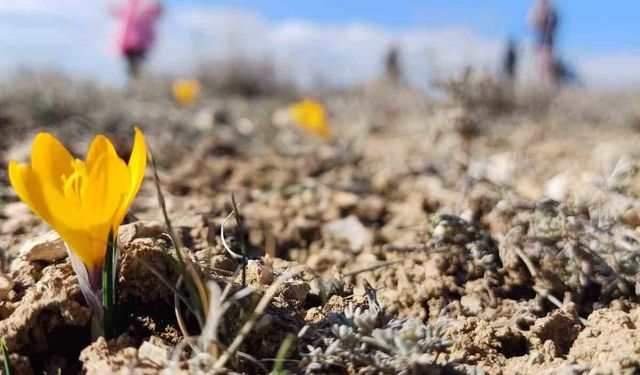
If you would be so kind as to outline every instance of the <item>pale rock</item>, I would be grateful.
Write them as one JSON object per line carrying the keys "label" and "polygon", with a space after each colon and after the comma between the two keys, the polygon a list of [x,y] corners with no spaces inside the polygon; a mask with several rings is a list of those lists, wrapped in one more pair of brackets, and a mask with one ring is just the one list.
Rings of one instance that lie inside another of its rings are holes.
{"label": "pale rock", "polygon": [[640,226],[640,210],[636,208],[631,208],[626,211],[622,216],[623,221],[628,225],[633,228]]}
{"label": "pale rock", "polygon": [[543,191],[545,196],[560,202],[565,200],[568,194],[568,188],[569,180],[567,176],[563,174],[559,174],[547,181],[544,185]]}
{"label": "pale rock", "polygon": [[[250,285],[257,284],[268,285],[272,283],[275,278],[272,270],[269,266],[262,264],[258,261],[254,260],[249,260],[245,267],[244,274],[246,283]],[[236,277],[236,282],[241,283],[242,281],[243,274],[241,271]]]}
{"label": "pale rock", "polygon": [[350,248],[355,251],[361,250],[370,240],[370,234],[366,227],[360,222],[356,216],[351,215],[345,218],[331,221],[327,223],[323,226],[323,231],[327,234],[333,237],[346,240],[348,243]]}
{"label": "pale rock", "polygon": [[21,202],[12,202],[4,205],[3,214],[8,217],[21,216],[30,215],[30,210],[27,205]]}
{"label": "pale rock", "polygon": [[54,231],[50,231],[45,234],[26,241],[20,251],[21,258],[30,261],[53,261],[64,258],[67,254],[65,244],[58,234]]}
{"label": "pale rock", "polygon": [[469,173],[477,177],[484,177],[493,182],[499,184],[508,184],[512,182],[517,167],[516,158],[514,154],[506,152],[503,153],[495,154],[480,162],[472,162]]}
{"label": "pale rock", "polygon": [[340,191],[335,193],[334,197],[334,201],[339,208],[344,209],[350,209],[356,206],[359,200],[359,197],[353,193]]}
{"label": "pale rock", "polygon": [[238,131],[243,135],[248,136],[254,133],[256,129],[256,124],[251,120],[247,118],[242,118],[240,119],[239,119],[236,126]]}
{"label": "pale rock", "polygon": [[214,115],[211,111],[205,110],[201,110],[203,111],[198,112],[195,117],[193,123],[196,129],[204,131],[214,129]]}
{"label": "pale rock", "polygon": [[144,341],[138,350],[138,359],[141,361],[146,361],[151,363],[159,367],[165,366],[169,355],[169,351],[164,347],[159,346],[154,344],[149,341]]}
{"label": "pale rock", "polygon": [[465,308],[471,313],[475,315],[477,315],[482,312],[482,305],[481,301],[477,297],[468,295],[463,295],[465,296],[462,296],[460,301],[461,305]]}

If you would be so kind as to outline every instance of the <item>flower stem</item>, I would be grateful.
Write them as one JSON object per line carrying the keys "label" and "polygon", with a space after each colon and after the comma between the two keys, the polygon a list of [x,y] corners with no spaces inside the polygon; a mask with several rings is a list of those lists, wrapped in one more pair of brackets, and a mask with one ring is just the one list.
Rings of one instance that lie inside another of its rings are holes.
{"label": "flower stem", "polygon": [[107,340],[115,337],[114,317],[116,288],[114,273],[117,266],[117,253],[116,242],[112,231],[109,236],[107,251],[103,268],[102,278],[103,288],[102,298],[103,316],[103,325],[105,337]]}

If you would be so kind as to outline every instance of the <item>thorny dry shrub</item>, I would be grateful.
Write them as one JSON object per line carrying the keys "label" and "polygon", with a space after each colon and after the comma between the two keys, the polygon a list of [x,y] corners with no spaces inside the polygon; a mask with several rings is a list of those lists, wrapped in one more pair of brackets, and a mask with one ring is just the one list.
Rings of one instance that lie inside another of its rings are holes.
{"label": "thorny dry shrub", "polygon": [[477,72],[468,67],[460,76],[447,79],[439,79],[435,81],[435,86],[445,91],[449,99],[455,104],[460,106],[466,110],[484,115],[498,115],[507,113],[514,109],[515,102],[513,82],[510,82],[505,79],[500,79],[484,72]]}
{"label": "thorny dry shrub", "polygon": [[257,60],[246,57],[231,57],[218,61],[214,61],[207,64],[201,63],[198,69],[197,77],[205,91],[218,95],[235,95],[243,97],[272,96],[284,96],[291,97],[295,92],[294,85],[287,80],[288,77],[283,77],[281,72],[277,72],[274,65],[264,60]]}

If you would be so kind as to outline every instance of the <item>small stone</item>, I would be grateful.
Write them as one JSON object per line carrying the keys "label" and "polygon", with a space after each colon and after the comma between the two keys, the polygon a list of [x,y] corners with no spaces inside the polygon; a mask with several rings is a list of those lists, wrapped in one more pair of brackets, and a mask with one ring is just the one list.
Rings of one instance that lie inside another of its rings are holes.
{"label": "small stone", "polygon": [[0,300],[4,299],[13,288],[15,284],[14,280],[7,276],[2,274],[0,274]]}
{"label": "small stone", "polygon": [[633,208],[628,210],[624,213],[622,217],[625,223],[631,227],[634,228],[640,226],[640,211],[637,209]]}
{"label": "small stone", "polygon": [[[271,284],[275,278],[270,267],[266,266],[255,260],[249,260],[246,265],[245,270],[246,283],[250,285],[254,284],[258,284],[267,285]],[[242,271],[236,278],[236,282],[241,282],[242,278]]]}
{"label": "small stone", "polygon": [[335,295],[339,296],[339,295],[343,294],[344,288],[344,282],[335,278],[326,278],[318,277],[309,282],[310,289],[306,301],[307,306],[321,306],[327,303],[330,298]]}
{"label": "small stone", "polygon": [[156,236],[163,233],[164,228],[159,222],[147,222],[139,221],[129,224],[121,225],[118,230],[118,246],[124,247],[131,243],[135,239],[139,238]]}
{"label": "small stone", "polygon": [[324,232],[334,237],[346,240],[352,250],[357,251],[361,250],[370,239],[370,234],[366,227],[360,222],[356,216],[351,215],[345,218],[332,221],[324,225],[323,228]]}
{"label": "small stone", "polygon": [[23,245],[20,251],[20,256],[24,259],[30,261],[53,261],[64,258],[67,254],[65,244],[58,234],[54,231],[50,231],[45,234],[29,240]]}
{"label": "small stone", "polygon": [[138,359],[141,361],[146,361],[151,363],[159,367],[165,366],[169,353],[167,349],[154,344],[148,341],[144,341],[138,350]]}
{"label": "small stone", "polygon": [[552,178],[545,183],[543,188],[545,196],[553,199],[559,202],[564,201],[568,194],[568,190],[569,180],[566,175],[560,174]]}
{"label": "small stone", "polygon": [[203,110],[198,112],[194,119],[193,124],[196,129],[204,131],[210,130],[214,128],[214,116],[212,112],[208,110]]}
{"label": "small stone", "polygon": [[304,302],[310,290],[310,285],[302,280],[291,279],[284,283],[280,288],[280,292],[285,299],[299,303]]}
{"label": "small stone", "polygon": [[386,211],[385,200],[377,196],[370,196],[358,202],[356,209],[356,215],[362,220],[366,222],[375,222],[381,220]]}
{"label": "small stone", "polygon": [[350,209],[356,206],[359,200],[358,196],[352,193],[339,191],[334,194],[334,200],[337,206],[342,209]]}
{"label": "small stone", "polygon": [[30,215],[30,211],[27,205],[21,202],[12,202],[4,205],[3,214],[8,217],[25,216]]}
{"label": "small stone", "polygon": [[465,296],[462,296],[460,302],[463,307],[470,313],[476,315],[482,312],[482,307],[481,300],[476,297],[467,295],[463,295]]}

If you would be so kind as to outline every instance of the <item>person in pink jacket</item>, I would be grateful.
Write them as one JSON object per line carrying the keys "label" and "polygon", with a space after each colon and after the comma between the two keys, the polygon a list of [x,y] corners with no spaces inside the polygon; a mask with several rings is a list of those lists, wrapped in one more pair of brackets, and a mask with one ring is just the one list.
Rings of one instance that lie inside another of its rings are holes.
{"label": "person in pink jacket", "polygon": [[537,56],[538,66],[543,84],[551,87],[555,86],[556,82],[555,72],[554,68],[556,59],[555,54],[555,42],[557,29],[559,20],[558,14],[551,1],[552,0],[536,0],[528,15],[529,22],[536,35],[535,44],[535,52]]}
{"label": "person in pink jacket", "polygon": [[142,62],[153,45],[155,38],[155,28],[156,22],[162,11],[162,7],[158,0],[125,0],[124,4],[113,12],[117,19],[117,31],[115,35],[116,48],[118,53],[125,58],[127,62],[129,78],[134,81],[138,79],[140,75]]}

